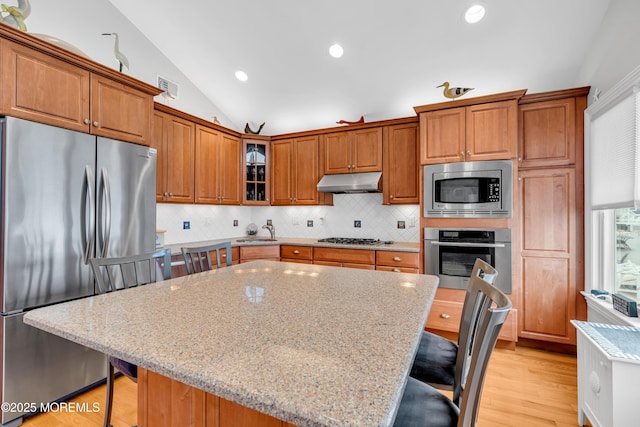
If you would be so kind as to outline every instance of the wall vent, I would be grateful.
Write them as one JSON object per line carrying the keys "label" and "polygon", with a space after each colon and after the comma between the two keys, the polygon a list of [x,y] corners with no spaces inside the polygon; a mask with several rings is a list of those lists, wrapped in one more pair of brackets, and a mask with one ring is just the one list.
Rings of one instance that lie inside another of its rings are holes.
{"label": "wall vent", "polygon": [[178,95],[178,84],[174,83],[163,77],[159,76],[157,78],[157,87],[164,91],[161,95],[167,99],[176,99]]}

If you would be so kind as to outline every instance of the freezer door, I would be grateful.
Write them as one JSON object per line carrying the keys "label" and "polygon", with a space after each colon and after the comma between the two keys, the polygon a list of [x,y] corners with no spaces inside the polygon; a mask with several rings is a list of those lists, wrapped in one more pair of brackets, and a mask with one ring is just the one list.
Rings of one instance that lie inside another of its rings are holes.
{"label": "freezer door", "polygon": [[93,279],[89,266],[84,263],[92,238],[91,224],[95,213],[90,201],[94,193],[95,153],[96,137],[89,135],[18,119],[2,118],[2,187],[3,199],[2,236],[2,302],[2,312],[6,313],[89,295],[93,292]]}
{"label": "freezer door", "polygon": [[[62,338],[24,324],[23,319],[24,313],[10,316],[0,316],[3,354],[2,375],[2,403],[20,404],[26,403],[39,405],[57,400],[105,378],[106,374],[106,364],[105,355]],[[18,412],[2,411],[2,425],[25,414],[23,411]],[[18,409],[17,405],[12,405],[13,409]],[[105,403],[100,401],[101,406]]]}
{"label": "freezer door", "polygon": [[155,149],[124,142],[102,138],[97,139],[97,239],[96,254],[100,257],[126,256],[148,252],[155,250],[156,211],[156,165],[157,153]]}

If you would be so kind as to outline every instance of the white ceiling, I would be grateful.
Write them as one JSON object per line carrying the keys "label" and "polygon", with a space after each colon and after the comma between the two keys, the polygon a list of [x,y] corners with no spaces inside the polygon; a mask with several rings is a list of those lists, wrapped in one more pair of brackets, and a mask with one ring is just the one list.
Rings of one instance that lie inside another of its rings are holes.
{"label": "white ceiling", "polygon": [[[577,76],[609,5],[610,0],[479,0],[487,6],[487,16],[479,24],[469,25],[463,21],[462,14],[473,0],[194,0],[187,2],[168,0],[109,0],[143,33],[234,123],[221,123],[241,130],[248,121],[254,130],[260,122],[267,122],[261,134],[270,135],[335,126],[339,119],[355,121],[363,114],[367,122],[413,115],[413,106],[446,101],[437,86],[448,80],[455,86],[475,87],[466,97],[523,89],[531,93],[569,88],[584,84],[576,81]],[[342,59],[330,58],[327,48],[336,41],[345,48]],[[235,79],[234,71],[243,69],[250,77],[244,84]]]}

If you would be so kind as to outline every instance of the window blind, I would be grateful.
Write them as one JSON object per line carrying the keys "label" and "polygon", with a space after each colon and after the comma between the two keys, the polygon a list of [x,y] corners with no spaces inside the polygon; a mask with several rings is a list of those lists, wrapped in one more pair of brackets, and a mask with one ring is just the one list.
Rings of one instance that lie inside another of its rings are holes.
{"label": "window blind", "polygon": [[586,166],[590,168],[590,192],[592,209],[605,209],[621,207],[640,207],[639,154],[640,99],[638,91],[634,89],[612,106],[591,119],[590,128],[590,163]]}

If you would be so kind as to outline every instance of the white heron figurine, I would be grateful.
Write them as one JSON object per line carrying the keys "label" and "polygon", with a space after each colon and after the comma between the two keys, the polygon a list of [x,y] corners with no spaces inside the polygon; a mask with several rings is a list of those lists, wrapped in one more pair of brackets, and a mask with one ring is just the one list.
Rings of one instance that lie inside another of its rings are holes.
{"label": "white heron figurine", "polygon": [[129,69],[129,63],[127,58],[119,49],[119,38],[117,33],[113,32],[114,33],[102,33],[102,35],[111,36],[115,36],[114,53],[115,57],[119,64],[119,71],[122,72],[123,70],[123,66]]}
{"label": "white heron figurine", "polygon": [[29,0],[18,0],[18,6],[8,6],[4,4],[0,4],[2,15],[0,16],[0,20],[4,23],[19,29],[26,32],[27,30],[24,20],[30,15],[31,8],[30,5]]}

